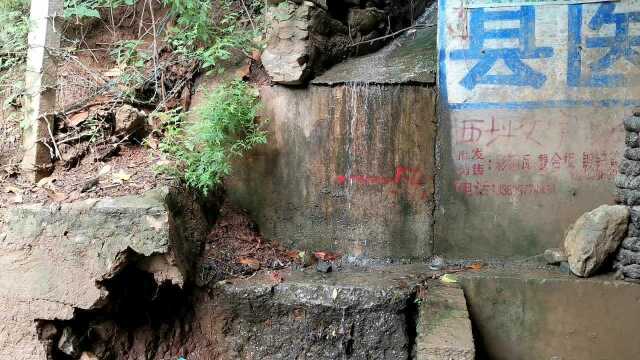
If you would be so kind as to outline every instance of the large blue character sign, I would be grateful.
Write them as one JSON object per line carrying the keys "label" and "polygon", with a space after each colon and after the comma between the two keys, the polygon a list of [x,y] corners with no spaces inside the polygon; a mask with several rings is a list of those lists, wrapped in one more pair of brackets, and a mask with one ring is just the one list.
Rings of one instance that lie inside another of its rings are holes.
{"label": "large blue character sign", "polygon": [[[524,86],[539,88],[545,83],[546,76],[540,72],[536,71],[526,64],[522,59],[534,59],[547,58],[553,56],[553,49],[549,47],[536,47],[535,40],[535,8],[531,6],[522,6],[517,10],[486,10],[482,8],[472,9],[470,15],[470,48],[450,51],[450,60],[479,60],[461,81],[461,85],[468,89],[472,89],[480,84]],[[518,47],[505,47],[499,48],[486,46],[487,40],[496,40],[500,42],[517,40]],[[488,74],[500,58],[511,72],[511,74]],[[503,24],[511,24],[517,22],[519,27],[499,27]]]}
{"label": "large blue character sign", "polygon": [[[624,74],[612,72],[612,68],[620,61],[626,61],[636,66],[640,66],[640,54],[633,48],[640,46],[640,36],[633,36],[630,32],[631,24],[640,22],[640,12],[616,12],[617,3],[602,3],[588,22],[588,29],[595,32],[613,36],[583,36],[583,5],[571,5],[569,11],[569,37],[567,82],[569,86],[578,87],[614,87],[628,85]],[[590,49],[603,49],[605,53],[585,64],[585,51],[595,51]],[[613,32],[607,26],[613,25]]]}

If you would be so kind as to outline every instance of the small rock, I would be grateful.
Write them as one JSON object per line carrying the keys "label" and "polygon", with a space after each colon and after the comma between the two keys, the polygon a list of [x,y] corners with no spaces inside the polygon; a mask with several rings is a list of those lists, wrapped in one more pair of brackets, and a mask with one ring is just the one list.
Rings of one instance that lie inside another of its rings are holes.
{"label": "small rock", "polygon": [[431,261],[429,267],[432,270],[436,271],[441,270],[445,267],[446,263],[443,257],[436,255],[431,259]]}
{"label": "small rock", "polygon": [[623,249],[631,250],[632,251],[636,252],[640,252],[640,237],[628,237],[623,240],[621,245]]}
{"label": "small rock", "polygon": [[626,159],[622,159],[620,163],[619,168],[620,173],[631,176],[636,176],[640,175],[640,162],[638,161],[630,160]]}
{"label": "small rock", "polygon": [[98,360],[98,357],[94,354],[90,352],[83,352],[80,357],[80,360]]}
{"label": "small rock", "polygon": [[630,160],[640,161],[640,148],[627,148],[625,151],[624,155],[625,157],[626,158]]}
{"label": "small rock", "polygon": [[640,117],[634,116],[629,116],[631,117],[626,117],[623,121],[624,127],[626,131],[635,132],[639,132],[640,130]]}
{"label": "small rock", "polygon": [[636,279],[640,279],[640,264],[633,264],[625,266],[624,266],[619,269],[619,271],[623,274],[625,279],[627,278]]}
{"label": "small rock", "polygon": [[316,271],[323,273],[328,273],[332,271],[332,263],[325,261],[319,261],[316,265]]}
{"label": "small rock", "polygon": [[61,352],[65,354],[73,357],[77,357],[79,350],[80,340],[73,331],[70,327],[65,327],[60,338],[58,342],[58,348]]}
{"label": "small rock", "polygon": [[117,109],[115,116],[115,132],[120,135],[128,135],[144,126],[144,115],[139,111],[135,108],[129,105],[124,105]]}
{"label": "small rock", "polygon": [[299,257],[302,263],[303,267],[308,267],[314,264],[315,260],[316,260],[314,256],[309,252],[307,251],[303,251],[298,254]]}
{"label": "small rock", "polygon": [[563,273],[570,274],[571,272],[571,270],[568,262],[566,261],[560,263],[560,271]]}
{"label": "small rock", "polygon": [[631,148],[636,148],[640,147],[639,138],[639,137],[638,133],[634,132],[626,132],[625,139],[625,145]]}
{"label": "small rock", "polygon": [[619,205],[615,206],[604,205],[582,215],[567,233],[564,243],[571,271],[577,276],[586,277],[593,275],[617,248],[621,242],[627,231],[629,212],[628,207]]}
{"label": "small rock", "polygon": [[554,265],[558,265],[563,262],[567,262],[567,257],[565,253],[562,249],[556,248],[551,248],[544,251],[544,257],[547,263],[550,264]]}

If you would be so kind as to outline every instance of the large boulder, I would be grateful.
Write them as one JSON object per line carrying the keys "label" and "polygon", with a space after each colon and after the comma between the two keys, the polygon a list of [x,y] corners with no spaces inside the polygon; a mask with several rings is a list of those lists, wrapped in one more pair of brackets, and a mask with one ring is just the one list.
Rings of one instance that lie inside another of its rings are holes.
{"label": "large boulder", "polygon": [[618,205],[612,206],[604,205],[582,215],[567,233],[564,243],[571,271],[577,276],[586,277],[593,275],[617,248],[627,232],[629,213],[627,206]]}

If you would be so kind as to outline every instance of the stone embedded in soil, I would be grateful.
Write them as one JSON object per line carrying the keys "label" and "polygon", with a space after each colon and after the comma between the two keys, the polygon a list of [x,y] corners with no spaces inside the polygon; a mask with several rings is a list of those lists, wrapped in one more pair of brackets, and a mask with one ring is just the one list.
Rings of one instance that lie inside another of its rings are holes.
{"label": "stone embedded in soil", "polygon": [[579,218],[566,235],[564,244],[571,270],[576,276],[587,277],[593,275],[606,261],[619,245],[627,231],[629,212],[628,207],[619,205],[615,206],[604,205],[584,214]]}
{"label": "stone embedded in soil", "polygon": [[114,130],[116,134],[124,135],[128,135],[136,131],[144,126],[145,122],[144,118],[144,114],[134,107],[129,105],[124,105],[116,110]]}
{"label": "stone embedded in soil", "polygon": [[328,273],[332,271],[332,263],[330,262],[320,260],[316,265],[316,271],[323,273]]}
{"label": "stone embedded in soil", "polygon": [[544,255],[545,260],[548,264],[552,264],[555,265],[567,261],[567,256],[564,250],[557,248],[551,248],[553,249],[549,249],[545,250]]}

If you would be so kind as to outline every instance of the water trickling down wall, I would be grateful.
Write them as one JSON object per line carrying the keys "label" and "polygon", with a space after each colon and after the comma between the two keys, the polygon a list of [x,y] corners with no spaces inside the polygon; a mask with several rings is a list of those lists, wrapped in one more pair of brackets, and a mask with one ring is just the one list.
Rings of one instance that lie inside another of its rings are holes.
{"label": "water trickling down wall", "polygon": [[343,85],[334,87],[315,86],[302,90],[273,87],[261,89],[269,124],[270,143],[256,151],[238,167],[229,183],[230,195],[235,201],[251,211],[265,236],[302,248],[334,250],[358,258],[402,258],[430,255],[431,243],[432,211],[434,204],[435,90],[429,87],[386,85]]}

